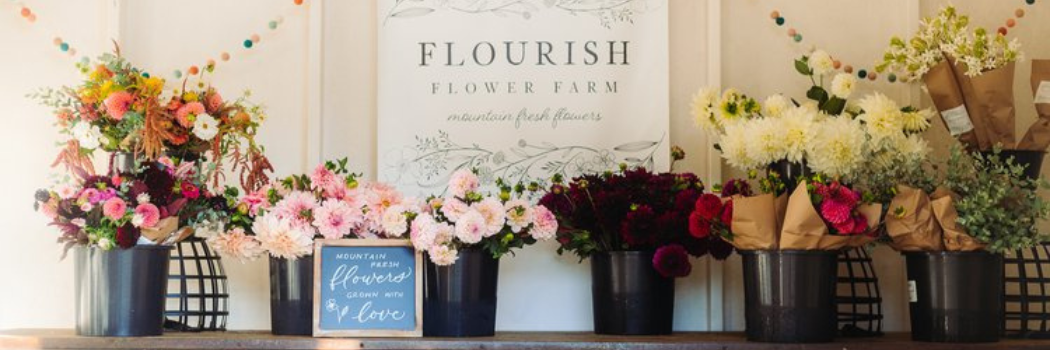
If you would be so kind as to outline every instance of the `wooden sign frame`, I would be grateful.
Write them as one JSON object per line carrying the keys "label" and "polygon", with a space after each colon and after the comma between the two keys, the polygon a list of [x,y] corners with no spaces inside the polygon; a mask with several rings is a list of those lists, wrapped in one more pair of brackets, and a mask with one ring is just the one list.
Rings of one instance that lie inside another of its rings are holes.
{"label": "wooden sign frame", "polygon": [[[421,252],[415,250],[410,240],[404,239],[324,239],[315,241],[314,256],[313,317],[313,337],[422,337],[423,317],[423,258]],[[321,284],[322,280],[321,271],[323,257],[321,256],[323,247],[405,247],[413,249],[415,262],[415,322],[416,326],[414,330],[373,329],[347,330],[330,330],[320,328],[322,302],[321,301]]]}

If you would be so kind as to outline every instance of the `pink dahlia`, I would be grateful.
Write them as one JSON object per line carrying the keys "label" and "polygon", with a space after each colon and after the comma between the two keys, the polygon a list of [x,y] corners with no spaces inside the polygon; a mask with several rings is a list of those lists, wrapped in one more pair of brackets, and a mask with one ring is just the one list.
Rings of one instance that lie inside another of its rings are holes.
{"label": "pink dahlia", "polygon": [[306,219],[317,206],[316,199],[312,193],[300,191],[293,191],[287,195],[284,199],[277,203],[273,211],[277,218],[291,221],[296,226],[301,226],[307,223]]}
{"label": "pink dahlia", "polygon": [[337,184],[342,185],[341,181],[337,175],[322,164],[321,163],[310,175],[311,186],[315,190],[321,190],[326,192]]}
{"label": "pink dahlia", "polygon": [[317,227],[320,234],[328,239],[335,239],[347,237],[351,234],[352,230],[360,226],[363,221],[363,213],[358,209],[351,207],[344,202],[336,199],[327,200],[320,206],[314,209],[314,216],[313,225]]}
{"label": "pink dahlia", "polygon": [[195,116],[206,112],[204,105],[199,102],[192,102],[184,105],[179,108],[176,112],[176,118],[178,122],[181,126],[185,128],[189,128],[193,126],[193,121],[189,119],[191,116]]}
{"label": "pink dahlia", "polygon": [[538,205],[532,209],[533,221],[533,225],[530,231],[532,237],[538,240],[546,240],[554,238],[558,229],[558,222],[555,214],[543,205]]}
{"label": "pink dahlia", "polygon": [[243,261],[254,259],[263,252],[259,242],[253,237],[246,234],[243,228],[239,227],[235,227],[228,232],[224,234],[214,236],[206,239],[210,246],[221,255],[235,257]]}
{"label": "pink dahlia", "polygon": [[150,228],[156,226],[160,219],[160,212],[157,206],[150,203],[145,203],[137,206],[132,221],[138,227]]}
{"label": "pink dahlia", "polygon": [[122,120],[124,115],[130,108],[134,100],[134,96],[125,91],[119,91],[110,94],[104,101],[106,112],[111,118],[118,121]]}
{"label": "pink dahlia", "polygon": [[852,207],[849,205],[838,200],[825,198],[821,203],[820,212],[821,215],[824,219],[833,224],[845,224],[846,222],[851,220]]}
{"label": "pink dahlia", "polygon": [[107,217],[114,221],[120,220],[125,215],[127,208],[126,202],[122,199],[118,197],[114,197],[107,199],[103,205],[103,214]]}
{"label": "pink dahlia", "polygon": [[453,196],[463,198],[467,193],[475,191],[480,187],[480,181],[476,175],[469,170],[461,169],[452,174],[449,183],[448,189]]}

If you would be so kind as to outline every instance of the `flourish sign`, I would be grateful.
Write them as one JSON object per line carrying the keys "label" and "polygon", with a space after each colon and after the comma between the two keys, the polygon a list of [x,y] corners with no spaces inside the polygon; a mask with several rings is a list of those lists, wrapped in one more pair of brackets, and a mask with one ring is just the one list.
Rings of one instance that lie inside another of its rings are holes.
{"label": "flourish sign", "polygon": [[557,173],[569,176],[612,169],[623,163],[665,171],[668,165],[668,29],[666,0],[381,0],[379,4],[379,177],[411,193],[432,194],[443,191],[449,175],[457,169],[476,169],[487,184],[498,177],[513,182],[542,181]]}

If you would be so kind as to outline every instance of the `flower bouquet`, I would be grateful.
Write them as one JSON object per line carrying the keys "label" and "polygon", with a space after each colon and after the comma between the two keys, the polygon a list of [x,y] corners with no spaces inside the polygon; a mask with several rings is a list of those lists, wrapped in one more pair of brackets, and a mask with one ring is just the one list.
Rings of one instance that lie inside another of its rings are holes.
{"label": "flower bouquet", "polygon": [[347,169],[348,159],[321,163],[310,174],[292,175],[241,196],[237,188],[227,188],[226,201],[233,210],[224,233],[208,238],[209,245],[222,255],[249,260],[268,254],[271,274],[271,311],[272,333],[282,335],[312,335],[314,247],[315,239],[368,238],[403,239],[407,230],[406,213],[417,213],[422,210],[421,203],[404,196],[388,185],[376,182],[360,183],[357,175]]}
{"label": "flower bouquet", "polygon": [[[1039,182],[1024,175],[1024,166],[1002,158],[997,149],[989,155],[981,153],[967,154],[959,147],[953,147],[946,165],[946,174],[943,179],[934,179],[928,175],[916,181],[902,182],[890,206],[886,221],[886,232],[892,240],[891,246],[905,254],[909,281],[915,285],[916,297],[910,305],[914,340],[946,342],[990,342],[999,339],[1003,308],[1004,270],[1001,254],[1035,246],[1043,240],[1036,227],[1036,222],[1050,216],[1050,207],[1037,193]],[[949,312],[958,309],[970,310],[965,313]],[[960,324],[974,325],[960,328],[950,326]]]}
{"label": "flower bouquet", "polygon": [[1041,82],[1050,80],[1050,70],[1042,67],[1050,66],[1046,61],[1033,61],[1032,87],[1040,114],[1039,119],[1019,142],[1015,135],[1015,110],[1013,85],[1015,64],[1023,58],[1018,41],[1007,39],[1005,31],[991,32],[983,28],[970,29],[968,16],[959,14],[954,7],[948,6],[941,9],[936,17],[924,19],[915,35],[909,39],[893,38],[881,64],[876,69],[880,71],[892,71],[900,74],[908,81],[923,81],[950,134],[956,137],[970,150],[989,151],[996,147],[1014,150],[1043,152],[1050,144],[1050,109],[1038,106],[1050,103],[1048,99],[1038,99]]}
{"label": "flower bouquet", "polygon": [[[550,208],[559,223],[557,239],[560,244],[559,253],[572,252],[582,260],[590,257],[592,274],[595,332],[601,334],[668,334],[672,329],[674,298],[674,278],[688,276],[691,271],[690,255],[698,257],[709,253],[720,260],[732,253],[732,247],[697,224],[700,217],[690,217],[695,207],[708,204],[707,197],[701,197],[705,186],[694,174],[655,173],[642,169],[628,169],[621,167],[621,171],[579,176],[566,183],[556,175],[547,194],[540,200],[540,204]],[[721,209],[712,208],[708,216],[715,216]],[[709,205],[720,207],[720,201]],[[627,276],[622,280],[611,276]]]}
{"label": "flower bouquet", "polygon": [[196,89],[186,87],[189,81],[184,81],[182,89],[165,91],[166,82],[131,65],[118,53],[102,55],[97,62],[82,62],[77,65],[87,78],[80,86],[45,89],[32,95],[45,105],[54,108],[60,132],[69,136],[55,164],[63,164],[68,168],[77,167],[94,174],[90,156],[96,150],[134,154],[134,160],[156,160],[165,155],[175,158],[199,161],[205,178],[211,180],[213,186],[218,186],[224,162],[232,162],[232,170],[239,171],[241,184],[246,189],[255,189],[267,182],[266,171],[273,170],[254,139],[259,124],[264,119],[261,107],[250,103],[245,97],[230,101],[223,99],[216,89],[199,84]]}
{"label": "flower bouquet", "polygon": [[115,173],[109,176],[89,175],[85,172],[77,172],[75,180],[59,184],[50,189],[37,191],[35,207],[52,220],[51,225],[62,231],[58,241],[64,244],[64,252],[74,247],[78,280],[76,291],[79,299],[77,333],[83,335],[132,336],[160,335],[164,309],[164,297],[167,284],[169,253],[172,245],[188,237],[195,231],[191,228],[199,222],[226,215],[222,199],[207,192],[193,162],[150,163],[132,173]]}
{"label": "flower bouquet", "polygon": [[385,232],[401,235],[408,232],[416,249],[425,252],[429,260],[426,265],[426,295],[424,301],[424,336],[489,336],[494,335],[499,258],[515,249],[554,238],[559,225],[552,212],[542,205],[532,205],[529,200],[530,195],[539,186],[519,184],[512,186],[497,179],[498,196],[492,196],[479,193],[480,181],[474,171],[460,170],[451,175],[446,196],[430,198],[422,210],[406,207],[390,208],[381,220]]}

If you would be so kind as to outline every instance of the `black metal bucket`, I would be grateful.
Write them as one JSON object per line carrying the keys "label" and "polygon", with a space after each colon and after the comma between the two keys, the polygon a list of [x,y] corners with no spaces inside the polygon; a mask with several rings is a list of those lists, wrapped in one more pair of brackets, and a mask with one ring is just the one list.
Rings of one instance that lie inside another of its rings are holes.
{"label": "black metal bucket", "polygon": [[998,342],[1001,329],[1003,272],[1001,255],[980,251],[976,252],[905,252],[910,295],[909,306],[913,341],[964,343],[989,342]]}
{"label": "black metal bucket", "polygon": [[673,321],[675,290],[674,279],[664,277],[657,272],[653,266],[654,251],[622,251],[596,254],[591,257],[593,316],[595,333],[611,335],[658,335],[671,334],[673,327]]}
{"label": "black metal bucket", "polygon": [[836,287],[837,251],[741,251],[743,267],[745,296],[746,333],[748,341],[784,343],[807,343],[832,342],[837,332],[836,307]]}
{"label": "black metal bucket", "polygon": [[294,260],[270,257],[270,296],[271,330],[274,335],[293,335],[308,336],[312,335],[313,315],[314,256],[307,256]]}
{"label": "black metal bucket", "polygon": [[495,328],[499,263],[488,251],[480,249],[464,249],[459,251],[459,259],[451,266],[437,266],[427,258],[425,267],[424,320],[423,330],[424,336],[445,337],[470,337],[493,336]]}
{"label": "black metal bucket", "polygon": [[170,246],[137,246],[127,250],[117,249],[106,251],[97,248],[79,247],[75,249],[75,296],[76,334],[83,336],[110,336],[119,337],[158,336],[163,334],[165,295],[168,273]]}

